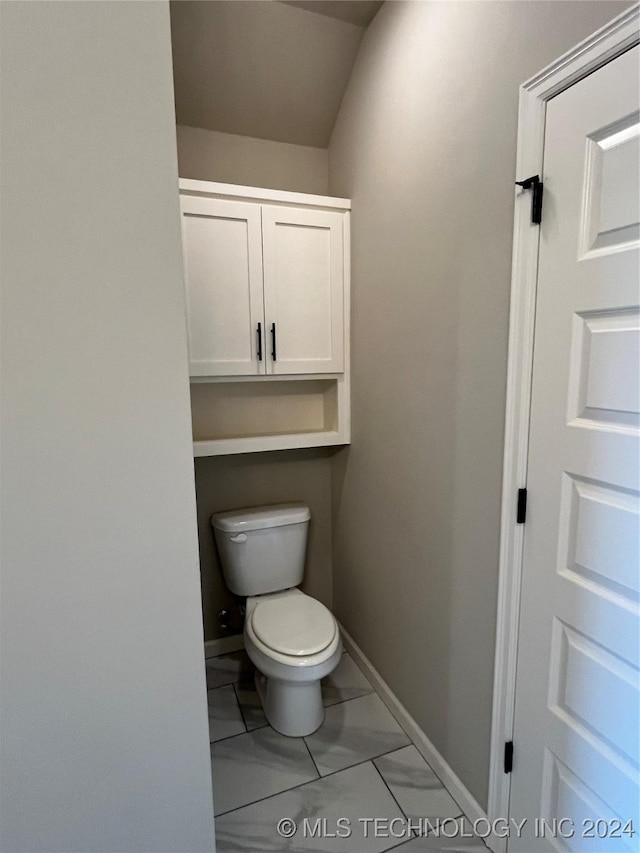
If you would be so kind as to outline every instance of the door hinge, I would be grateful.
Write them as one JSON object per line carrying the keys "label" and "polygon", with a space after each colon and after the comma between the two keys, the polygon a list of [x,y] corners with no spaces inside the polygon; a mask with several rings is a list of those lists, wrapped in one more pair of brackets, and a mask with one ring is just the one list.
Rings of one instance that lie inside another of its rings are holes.
{"label": "door hinge", "polygon": [[538,175],[534,175],[522,181],[515,181],[516,185],[520,186],[524,190],[532,190],[531,222],[534,224],[541,224],[543,191],[543,183]]}
{"label": "door hinge", "polygon": [[516,522],[520,524],[524,523],[526,519],[527,499],[527,488],[521,488],[518,490],[517,503],[517,511]]}
{"label": "door hinge", "polygon": [[504,773],[508,774],[512,772],[513,764],[513,756],[514,748],[513,741],[505,742],[504,759]]}

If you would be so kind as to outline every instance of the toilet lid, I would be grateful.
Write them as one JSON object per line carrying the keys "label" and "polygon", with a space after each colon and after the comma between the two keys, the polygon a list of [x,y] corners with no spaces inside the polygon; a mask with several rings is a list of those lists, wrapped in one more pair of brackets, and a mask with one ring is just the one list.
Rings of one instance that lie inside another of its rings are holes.
{"label": "toilet lid", "polygon": [[316,600],[305,595],[297,595],[259,603],[252,614],[252,627],[257,637],[268,647],[281,653],[296,656],[312,655],[325,649],[333,640],[337,629],[334,617],[326,607]]}

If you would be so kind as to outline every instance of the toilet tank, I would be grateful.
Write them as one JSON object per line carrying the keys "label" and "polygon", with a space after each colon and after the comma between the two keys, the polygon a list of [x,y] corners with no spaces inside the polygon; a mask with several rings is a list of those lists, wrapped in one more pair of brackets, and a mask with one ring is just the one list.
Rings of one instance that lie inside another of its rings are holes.
{"label": "toilet tank", "polygon": [[217,513],[210,517],[227,587],[234,593],[241,596],[254,596],[283,590],[300,584],[303,577],[308,526],[310,518],[309,508],[304,503],[286,503]]}

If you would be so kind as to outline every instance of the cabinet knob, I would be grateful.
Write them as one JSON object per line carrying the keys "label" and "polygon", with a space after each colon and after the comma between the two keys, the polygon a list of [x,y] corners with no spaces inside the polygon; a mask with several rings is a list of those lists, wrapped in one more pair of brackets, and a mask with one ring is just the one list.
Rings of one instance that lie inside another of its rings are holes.
{"label": "cabinet knob", "polygon": [[276,361],[276,324],[272,322],[271,326],[271,330],[272,346],[271,354],[273,361]]}
{"label": "cabinet knob", "polygon": [[262,345],[262,332],[261,321],[257,325],[257,357],[260,362],[263,360]]}

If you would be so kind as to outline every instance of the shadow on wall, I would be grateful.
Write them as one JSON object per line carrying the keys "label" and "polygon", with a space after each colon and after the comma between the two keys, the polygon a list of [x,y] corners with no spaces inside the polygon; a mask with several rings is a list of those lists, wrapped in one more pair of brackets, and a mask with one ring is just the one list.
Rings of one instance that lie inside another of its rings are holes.
{"label": "shadow on wall", "polygon": [[221,631],[216,617],[221,608],[232,608],[237,599],[224,585],[210,520],[212,514],[220,511],[292,501],[304,501],[312,510],[303,590],[332,609],[331,516],[331,459],[335,451],[331,449],[310,449],[214,457],[203,457],[195,459],[195,478],[196,484],[203,612],[205,642],[232,633]]}

